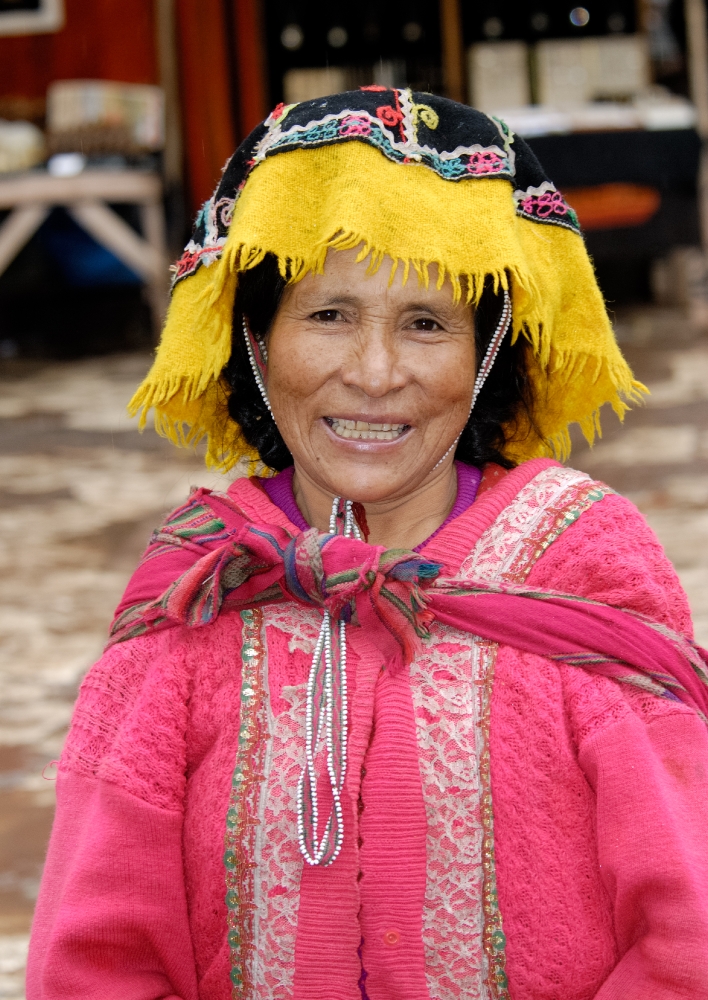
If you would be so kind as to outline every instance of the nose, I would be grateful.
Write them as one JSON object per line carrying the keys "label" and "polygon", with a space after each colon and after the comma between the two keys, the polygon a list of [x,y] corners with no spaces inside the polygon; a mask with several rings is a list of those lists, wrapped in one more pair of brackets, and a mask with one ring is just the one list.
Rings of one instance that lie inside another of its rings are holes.
{"label": "nose", "polygon": [[400,347],[394,333],[381,324],[375,323],[369,323],[361,326],[356,335],[350,341],[350,348],[340,370],[343,385],[359,389],[369,397],[379,398],[404,387],[409,380],[402,361]]}

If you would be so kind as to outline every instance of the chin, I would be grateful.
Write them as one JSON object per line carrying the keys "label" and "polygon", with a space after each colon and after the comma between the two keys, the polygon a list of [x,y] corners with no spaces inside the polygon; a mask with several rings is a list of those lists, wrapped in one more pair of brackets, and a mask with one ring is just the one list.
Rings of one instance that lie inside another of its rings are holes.
{"label": "chin", "polygon": [[378,470],[355,468],[351,472],[338,475],[329,480],[328,487],[336,495],[365,505],[382,502],[415,489],[428,477],[424,474],[411,478],[410,474],[393,474],[387,469]]}

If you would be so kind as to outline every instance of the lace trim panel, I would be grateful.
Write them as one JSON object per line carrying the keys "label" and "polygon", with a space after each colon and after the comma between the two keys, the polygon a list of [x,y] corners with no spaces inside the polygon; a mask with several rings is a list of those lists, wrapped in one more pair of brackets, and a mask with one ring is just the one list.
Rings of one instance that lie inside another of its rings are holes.
{"label": "lace trim panel", "polygon": [[526,485],[483,534],[473,551],[461,565],[459,577],[495,582],[502,580],[520,583],[526,579],[535,563],[550,545],[594,503],[613,491],[581,472],[557,467],[551,467],[544,470]]}
{"label": "lace trim panel", "polygon": [[411,667],[412,696],[416,719],[422,787],[427,817],[427,877],[423,932],[429,993],[437,1000],[494,1000],[505,997],[504,940],[496,898],[488,743],[489,704],[495,645],[483,644],[453,629],[434,624],[431,641]]}
{"label": "lace trim panel", "polygon": [[288,649],[290,653],[300,650],[311,656],[317,641],[321,620],[321,614],[310,608],[305,608],[291,601],[280,604],[266,605],[267,624],[269,628],[273,627],[277,628],[288,637]]}
{"label": "lace trim panel", "polygon": [[[508,1000],[504,932],[497,896],[489,742],[492,684],[497,645],[439,626],[433,626],[431,643],[412,666],[412,692],[416,716],[422,783],[428,821],[426,906],[423,931],[429,992],[437,1000]],[[546,548],[590,506],[610,491],[582,473],[555,467],[543,471],[526,486],[483,535],[459,574],[469,579],[524,581]]]}
{"label": "lace trim panel", "polygon": [[[300,889],[303,861],[298,848],[297,829],[297,788],[305,750],[306,683],[282,686],[279,699],[288,706],[274,715],[271,710],[272,699],[267,697],[270,740],[263,773],[254,862],[256,866],[256,946],[253,972],[254,1000],[288,1000],[292,995]],[[263,609],[266,636],[273,627],[291,634],[290,650],[298,648],[311,655],[317,640],[321,615],[313,609],[301,609],[288,605],[288,619],[284,619],[282,606],[272,605]],[[268,691],[275,678],[269,679],[267,660],[264,664],[264,685]],[[289,618],[289,629],[283,627]]]}
{"label": "lace trim panel", "polygon": [[288,707],[274,716],[271,710],[266,632],[273,627],[292,633],[290,648],[312,653],[318,634],[317,612],[289,607],[287,620],[280,604],[243,612],[243,670],[240,735],[227,822],[226,852],[229,928],[232,968],[233,997],[239,1000],[287,1000],[292,994],[300,885],[303,863],[298,849],[297,832],[296,792],[304,754],[305,684],[284,686],[279,695]]}

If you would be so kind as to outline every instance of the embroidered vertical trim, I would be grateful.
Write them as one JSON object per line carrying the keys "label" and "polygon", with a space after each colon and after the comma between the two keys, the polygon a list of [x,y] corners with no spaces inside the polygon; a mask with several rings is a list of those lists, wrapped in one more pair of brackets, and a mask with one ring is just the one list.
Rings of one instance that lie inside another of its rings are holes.
{"label": "embroidered vertical trim", "polygon": [[426,884],[422,931],[429,997],[491,1000],[487,984],[487,963],[483,942],[484,923],[482,849],[484,833],[481,817],[481,794],[478,759],[480,697],[476,670],[478,658],[474,651],[476,639],[436,622],[432,624],[430,638],[411,666],[411,694],[415,715],[420,777],[427,818]]}
{"label": "embroidered vertical trim", "polygon": [[255,938],[254,927],[256,916],[255,883],[255,856],[261,783],[263,779],[268,733],[267,696],[263,682],[265,648],[262,636],[263,615],[261,609],[250,609],[240,612],[243,623],[242,644],[242,675],[238,747],[227,814],[224,863],[226,868],[228,941],[230,950],[232,993],[234,1000],[247,1000],[254,995],[253,969],[255,954]]}
{"label": "embroidered vertical trim", "polygon": [[[612,491],[607,487],[574,470],[552,467],[538,474],[504,510],[480,539],[471,555],[463,564],[460,575],[479,580],[523,582],[546,549],[591,506]],[[487,963],[486,984],[491,1000],[509,1000],[508,981],[506,971],[506,943],[497,892],[489,736],[492,693],[497,644],[477,639],[475,674],[479,687],[477,745],[483,837],[482,853],[484,922],[483,943]]]}
{"label": "embroidered vertical trim", "polygon": [[[456,646],[441,641],[439,628],[434,626],[424,652],[416,658],[411,670],[412,695],[416,714],[422,785],[428,816],[428,859],[423,938],[426,951],[426,975],[431,996],[467,997],[471,1000],[509,1000],[509,990],[506,971],[506,941],[497,893],[489,736],[492,689],[497,645],[451,631]],[[524,581],[536,561],[558,536],[610,490],[582,473],[555,466],[538,473],[486,531],[461,569],[467,579]],[[455,748],[466,741],[475,748],[474,777],[455,758]],[[449,788],[468,806],[469,815],[455,816],[449,797]],[[473,687],[467,698],[468,719],[456,714],[465,699],[465,681]],[[454,881],[455,906],[450,908],[450,884]],[[457,851],[451,865],[449,847],[453,842]],[[452,815],[456,827],[452,834],[446,827]]]}
{"label": "embroidered vertical trim", "polygon": [[486,984],[491,1000],[510,1000],[506,970],[506,942],[498,900],[495,857],[493,808],[491,782],[490,755],[490,725],[494,667],[498,644],[479,639],[475,642],[476,672],[478,689],[478,708],[477,751],[480,785],[481,814],[483,830],[482,853],[484,925],[483,944],[487,964],[486,975]]}
{"label": "embroidered vertical trim", "polygon": [[[263,606],[263,622],[267,653],[264,659],[262,674],[265,689],[269,736],[264,763],[264,776],[261,787],[255,855],[250,860],[255,867],[254,957],[251,977],[254,984],[253,1000],[281,1000],[292,995],[301,879],[304,863],[297,843],[297,787],[305,754],[305,734],[304,730],[306,691],[305,679],[298,683],[284,683],[282,657],[284,644],[271,645],[278,631],[293,642],[297,628],[307,658],[311,660],[321,624],[321,613],[313,608],[274,604]],[[275,714],[272,709],[272,696],[279,693],[280,708]],[[290,628],[284,616],[283,607],[287,608]]]}

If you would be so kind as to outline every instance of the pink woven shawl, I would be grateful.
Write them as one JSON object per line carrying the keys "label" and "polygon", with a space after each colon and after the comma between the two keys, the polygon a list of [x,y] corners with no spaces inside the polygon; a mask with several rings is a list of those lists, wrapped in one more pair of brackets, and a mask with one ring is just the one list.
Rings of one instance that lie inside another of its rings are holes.
{"label": "pink woven shawl", "polygon": [[616,679],[667,699],[678,700],[692,707],[708,723],[708,654],[691,640],[640,614],[572,595],[505,584],[497,586],[440,576],[441,566],[409,551],[392,550],[312,529],[295,535],[280,526],[252,523],[228,497],[209,495],[209,508],[204,507],[204,492],[186,504],[155,533],[115,615],[110,642],[115,643],[157,629],[179,625],[206,627],[222,612],[274,601],[292,601],[329,610],[333,619],[375,631],[376,641],[391,671],[413,658],[433,618],[473,635]]}

